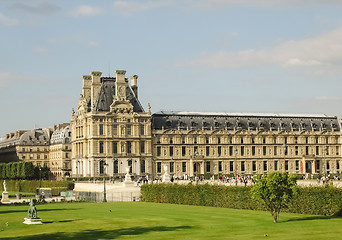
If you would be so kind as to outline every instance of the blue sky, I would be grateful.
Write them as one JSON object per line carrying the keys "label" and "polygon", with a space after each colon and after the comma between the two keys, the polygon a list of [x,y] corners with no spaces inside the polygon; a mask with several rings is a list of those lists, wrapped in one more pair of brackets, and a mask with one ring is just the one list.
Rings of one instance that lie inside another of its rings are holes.
{"label": "blue sky", "polygon": [[342,0],[159,0],[139,1],[105,0],[98,1],[0,0],[0,95],[1,119],[0,136],[18,130],[49,126],[70,121],[72,107],[76,109],[82,86],[82,75],[87,75],[92,71],[102,71],[104,76],[113,75],[116,69],[127,70],[127,76],[138,74],[139,97],[144,109],[150,102],[153,113],[162,110],[275,113],[322,113],[342,117],[341,96],[342,80]]}

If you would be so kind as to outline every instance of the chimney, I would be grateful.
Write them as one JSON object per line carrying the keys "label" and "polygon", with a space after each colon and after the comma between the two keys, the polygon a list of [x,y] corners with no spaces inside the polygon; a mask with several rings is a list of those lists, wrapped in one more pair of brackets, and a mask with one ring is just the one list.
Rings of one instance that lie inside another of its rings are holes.
{"label": "chimney", "polygon": [[94,110],[95,110],[95,104],[97,100],[100,91],[101,85],[101,78],[102,72],[91,72],[91,109]]}
{"label": "chimney", "polygon": [[134,76],[130,77],[131,81],[131,87],[137,99],[138,97],[138,88],[137,83],[138,75],[132,75]]}
{"label": "chimney", "polygon": [[83,85],[82,94],[84,98],[85,98],[87,102],[90,100],[91,96],[91,81],[92,79],[90,75],[85,75],[83,76],[82,77],[83,81]]}

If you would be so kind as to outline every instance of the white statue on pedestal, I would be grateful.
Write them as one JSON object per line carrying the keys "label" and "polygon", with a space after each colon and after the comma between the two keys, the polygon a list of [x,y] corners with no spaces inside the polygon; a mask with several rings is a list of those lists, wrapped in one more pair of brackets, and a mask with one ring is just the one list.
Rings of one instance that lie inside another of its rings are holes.
{"label": "white statue on pedestal", "polygon": [[125,178],[125,182],[131,182],[132,181],[131,178],[129,171],[130,173],[130,167],[126,167],[126,173]]}
{"label": "white statue on pedestal", "polygon": [[162,181],[163,183],[167,183],[170,182],[170,176],[168,172],[168,166],[166,165],[164,165],[164,173],[162,177]]}
{"label": "white statue on pedestal", "polygon": [[3,186],[4,192],[7,192],[7,184],[5,179],[3,182]]}

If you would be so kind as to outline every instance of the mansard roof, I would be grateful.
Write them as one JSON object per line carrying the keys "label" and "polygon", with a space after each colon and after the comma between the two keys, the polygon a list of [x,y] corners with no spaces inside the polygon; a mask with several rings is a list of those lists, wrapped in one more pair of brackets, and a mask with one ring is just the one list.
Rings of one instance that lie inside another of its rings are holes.
{"label": "mansard roof", "polygon": [[41,146],[45,146],[49,145],[50,141],[50,130],[48,129],[36,129],[25,132],[21,137],[20,137],[18,145],[22,145],[35,146],[33,145]]}
{"label": "mansard roof", "polygon": [[[115,84],[116,78],[114,77],[101,77],[101,83],[102,83],[98,98],[95,104],[96,110],[97,111],[108,111],[110,110],[110,106],[113,102],[113,98],[116,94],[115,89]],[[126,94],[127,98],[133,106],[133,111],[136,112],[144,112],[144,110],[140,103],[138,99],[131,87],[129,86],[127,78],[126,79]],[[90,106],[90,102],[89,101],[88,106]]]}
{"label": "mansard roof", "polygon": [[216,130],[222,129],[229,130],[234,130],[277,131],[340,131],[340,126],[338,118],[335,116],[328,116],[324,114],[289,114],[267,113],[251,113],[205,112],[179,112],[161,111],[152,115],[152,127],[154,130],[163,129],[193,129]]}
{"label": "mansard roof", "polygon": [[51,136],[51,138],[50,142],[52,145],[55,144],[64,144],[71,143],[71,132],[70,125],[67,126],[63,128],[56,129]]}

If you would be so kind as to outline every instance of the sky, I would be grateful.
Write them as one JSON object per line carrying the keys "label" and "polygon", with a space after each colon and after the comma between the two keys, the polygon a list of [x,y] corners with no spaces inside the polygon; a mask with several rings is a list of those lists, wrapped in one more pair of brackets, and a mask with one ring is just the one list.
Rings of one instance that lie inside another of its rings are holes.
{"label": "sky", "polygon": [[342,80],[342,0],[139,0],[104,0],[98,1],[70,0],[0,0],[0,136],[19,130],[42,128],[70,121],[72,109],[77,109],[78,100],[82,90],[82,75],[89,75],[91,71],[101,71],[103,76],[115,76],[114,70],[127,70],[126,76],[138,75],[139,99],[146,111],[149,102],[153,113],[163,110],[172,111],[234,112],[265,113],[322,113],[332,116],[342,117]]}

